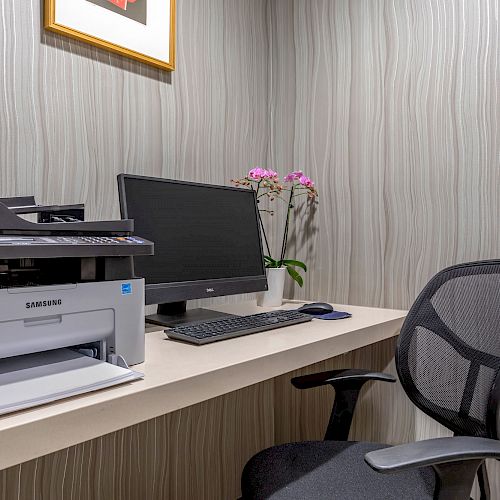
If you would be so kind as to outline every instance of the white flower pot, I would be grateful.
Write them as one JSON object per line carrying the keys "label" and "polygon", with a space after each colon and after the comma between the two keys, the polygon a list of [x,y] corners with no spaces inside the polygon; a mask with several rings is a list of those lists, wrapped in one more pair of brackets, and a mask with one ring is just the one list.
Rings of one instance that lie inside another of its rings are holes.
{"label": "white flower pot", "polygon": [[274,307],[282,305],[285,276],[287,272],[286,267],[280,268],[270,268],[266,269],[266,272],[268,284],[268,290],[264,292],[259,292],[257,295],[257,306]]}

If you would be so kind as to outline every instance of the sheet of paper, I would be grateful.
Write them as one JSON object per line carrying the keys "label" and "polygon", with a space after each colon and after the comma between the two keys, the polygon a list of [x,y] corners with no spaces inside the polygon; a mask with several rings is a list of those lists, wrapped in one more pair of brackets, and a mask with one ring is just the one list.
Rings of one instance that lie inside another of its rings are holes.
{"label": "sheet of paper", "polygon": [[143,378],[143,374],[83,355],[66,348],[0,360],[0,414],[8,413],[22,409],[31,407],[68,397]]}

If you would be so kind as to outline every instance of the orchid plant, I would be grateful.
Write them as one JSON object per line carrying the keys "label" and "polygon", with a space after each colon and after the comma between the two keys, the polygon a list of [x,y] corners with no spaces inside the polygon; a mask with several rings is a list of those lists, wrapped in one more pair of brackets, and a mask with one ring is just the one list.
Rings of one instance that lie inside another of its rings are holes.
{"label": "orchid plant", "polygon": [[239,187],[244,187],[255,190],[258,204],[262,198],[268,198],[271,202],[277,199],[287,203],[287,209],[279,259],[272,258],[268,240],[260,214],[264,212],[274,216],[274,210],[266,208],[259,208],[259,217],[267,253],[264,257],[266,268],[278,268],[285,267],[289,275],[299,286],[303,287],[303,278],[297,268],[307,272],[307,267],[305,263],[299,260],[286,258],[291,212],[295,205],[295,199],[304,195],[311,202],[319,196],[312,180],[301,171],[295,171],[287,174],[281,182],[278,173],[274,171],[257,167],[250,170],[244,178],[232,180],[232,183]]}

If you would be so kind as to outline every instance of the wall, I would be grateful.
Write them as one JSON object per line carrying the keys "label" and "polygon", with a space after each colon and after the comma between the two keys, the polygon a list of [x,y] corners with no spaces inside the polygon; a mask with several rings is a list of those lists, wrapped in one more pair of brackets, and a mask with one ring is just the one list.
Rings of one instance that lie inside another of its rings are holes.
{"label": "wall", "polygon": [[45,31],[41,28],[41,0],[27,0],[20,2],[0,2],[0,196],[34,194],[39,202],[86,202],[90,218],[118,216],[116,176],[120,171],[222,183],[253,165],[267,162],[269,123],[267,112],[268,94],[268,57],[267,2],[263,0],[183,0],[178,2],[177,23],[178,46],[176,71],[170,74]]}
{"label": "wall", "polygon": [[303,290],[295,290],[295,296],[328,299],[341,303],[407,308],[430,277],[441,268],[459,262],[500,256],[500,181],[499,4],[497,0],[278,0],[271,2],[271,112],[272,124],[271,163],[283,170],[301,167],[317,181],[321,195],[316,219],[297,222],[297,255],[312,267]]}

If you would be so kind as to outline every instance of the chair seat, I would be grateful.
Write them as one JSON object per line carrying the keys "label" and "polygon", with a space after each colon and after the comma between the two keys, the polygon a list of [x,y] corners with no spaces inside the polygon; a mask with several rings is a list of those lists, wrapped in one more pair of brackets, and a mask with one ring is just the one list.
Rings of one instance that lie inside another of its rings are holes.
{"label": "chair seat", "polygon": [[431,467],[393,474],[380,474],[371,469],[364,461],[364,455],[371,451],[388,447],[388,445],[361,442],[311,441],[281,445],[269,448],[255,455],[245,466],[242,477],[242,492],[244,500],[259,500],[263,499],[282,500],[309,500],[336,499],[355,500],[359,499],[382,500],[432,500],[435,486],[435,473]]}

